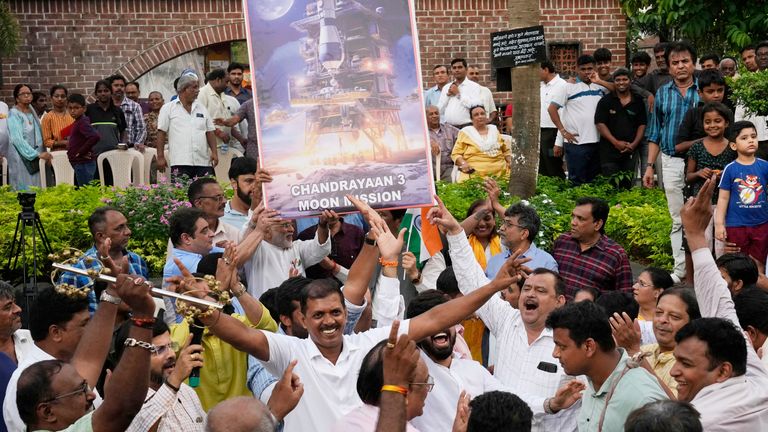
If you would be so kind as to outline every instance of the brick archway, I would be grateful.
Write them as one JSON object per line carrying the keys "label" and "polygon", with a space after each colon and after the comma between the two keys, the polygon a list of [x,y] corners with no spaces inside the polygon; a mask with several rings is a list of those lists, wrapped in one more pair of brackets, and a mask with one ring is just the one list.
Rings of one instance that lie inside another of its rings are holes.
{"label": "brick archway", "polygon": [[156,66],[187,52],[209,45],[230,41],[246,39],[244,20],[240,22],[229,23],[210,26],[175,35],[149,48],[132,58],[117,69],[117,73],[124,75],[129,80],[135,80]]}

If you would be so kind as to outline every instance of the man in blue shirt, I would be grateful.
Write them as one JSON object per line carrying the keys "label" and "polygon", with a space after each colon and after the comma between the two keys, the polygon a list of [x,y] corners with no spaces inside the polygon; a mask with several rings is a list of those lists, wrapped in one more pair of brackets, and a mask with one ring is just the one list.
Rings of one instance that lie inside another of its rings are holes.
{"label": "man in blue shirt", "polygon": [[[199,261],[206,255],[213,252],[223,252],[223,249],[212,246],[214,233],[210,228],[203,211],[197,208],[182,207],[173,214],[170,219],[170,239],[173,246],[172,251],[169,255],[163,270],[163,281],[173,276],[180,276],[181,272],[173,259],[178,258],[186,268],[192,272],[196,271]],[[183,321],[181,316],[177,316],[174,299],[164,296],[165,310],[164,319],[169,325]]]}
{"label": "man in blue shirt", "polygon": [[519,250],[525,251],[520,257],[532,259],[526,265],[532,269],[542,267],[557,272],[558,268],[555,259],[548,253],[538,248],[534,243],[540,229],[541,221],[535,209],[519,202],[507,208],[504,214],[504,220],[499,229],[499,233],[502,243],[506,248],[506,250],[492,257],[489,261],[486,268],[486,276],[493,279],[506,260],[510,257],[512,252]]}
{"label": "man in blue shirt", "polygon": [[[103,266],[105,260],[110,259],[119,267],[128,268],[128,274],[138,275],[145,279],[149,278],[148,266],[143,258],[131,251],[126,249],[131,236],[131,231],[127,219],[117,208],[105,206],[95,209],[88,219],[88,226],[92,236],[94,245],[90,248],[84,254],[73,266],[79,268],[100,270]],[[90,285],[92,281],[90,277],[78,275],[70,272],[65,272],[60,276],[59,283],[65,283],[80,288]],[[96,293],[92,290],[88,293],[89,311],[92,315],[96,310],[98,303]],[[103,250],[108,250],[108,255],[101,255]]]}
{"label": "man in blue shirt", "polygon": [[646,136],[649,146],[647,167],[643,177],[644,187],[653,187],[653,178],[657,156],[661,150],[661,170],[664,188],[672,223],[671,237],[674,266],[672,278],[678,282],[685,277],[685,254],[681,244],[683,237],[680,210],[683,204],[683,190],[685,186],[685,154],[679,154],[675,152],[676,135],[685,116],[689,109],[696,107],[699,102],[698,88],[694,73],[697,57],[695,48],[684,42],[670,44],[665,55],[670,74],[674,77],[672,81],[659,87],[656,93],[654,106],[646,132]]}
{"label": "man in blue shirt", "polygon": [[[425,108],[431,106],[438,106],[439,100],[443,86],[450,80],[448,69],[445,65],[438,65],[433,68],[433,74],[436,85],[430,88],[424,92],[424,96]],[[444,118],[441,118],[441,122],[443,122]]]}

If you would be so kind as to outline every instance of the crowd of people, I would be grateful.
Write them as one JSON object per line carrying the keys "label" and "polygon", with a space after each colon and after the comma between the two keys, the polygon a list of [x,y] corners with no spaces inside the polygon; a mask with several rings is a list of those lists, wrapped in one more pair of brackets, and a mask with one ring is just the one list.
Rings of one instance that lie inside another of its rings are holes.
{"label": "crowd of people", "polygon": [[[186,70],[174,83],[175,93],[166,104],[163,93],[151,90],[145,100],[140,99],[140,84],[117,74],[95,82],[92,104],[87,102],[89,95],[71,93],[64,85],[53,85],[48,94],[32,90],[31,85],[19,84],[13,88],[14,105],[10,108],[0,101],[0,155],[8,161],[8,183],[15,191],[41,185],[39,159],[51,162],[53,151],[66,151],[67,158],[74,171],[75,184],[79,187],[99,178],[97,167],[98,156],[112,150],[132,148],[142,152],[148,147],[156,149],[157,157],[153,167],[159,169],[170,168],[173,176],[184,175],[191,177],[212,175],[220,154],[234,149],[253,158],[257,158],[257,141],[253,114],[252,92],[243,86],[244,65],[232,62],[226,69],[215,69],[206,74],[202,88],[198,75]],[[104,184],[112,185],[112,173],[108,162],[104,161]]]}
{"label": "crowd of people", "polygon": [[[455,218],[438,198],[424,219],[439,228],[444,248],[422,263],[404,247],[403,210],[377,210],[349,195],[358,212],[342,217],[328,209],[316,218],[291,220],[264,206],[260,188],[273,177],[256,162],[252,94],[241,86],[242,65],[209,71],[203,89],[196,74],[185,70],[174,85],[178,92],[168,104],[154,91],[146,108],[136,101],[140,87],[117,75],[96,84],[94,104],[58,85],[50,93],[55,108],[37,121],[39,107],[29,85],[16,86],[9,127],[20,190],[36,182],[24,163],[66,148],[81,185],[92,180],[94,156],[124,143],[140,151],[146,146],[157,148],[157,166],[194,179],[186,190],[190,206],[180,208],[170,218],[163,288],[221,304],[220,310],[151,295],[147,263],[131,246],[130,222],[116,207],[98,207],[87,220],[93,244],[73,265],[89,271],[89,277],[64,271],[53,288],[42,289],[31,304],[29,329],[23,329],[13,287],[0,282],[0,388],[4,389],[2,423],[7,430],[252,431],[637,431],[768,430],[768,330],[765,267],[765,162],[760,156],[765,118],[745,120],[739,106],[729,108],[724,73],[737,73],[738,61],[704,56],[698,63],[722,69],[696,71],[696,49],[683,42],[656,46],[657,69],[649,74],[650,56],[641,52],[632,57],[633,70],[611,68],[611,52],[605,49],[578,58],[578,80],[561,79],[551,62],[541,63],[541,174],[567,177],[575,184],[592,181],[596,175],[628,171],[649,187],[656,179],[664,185],[673,219],[672,245],[681,256],[672,273],[649,266],[634,278],[626,251],[604,233],[611,207],[599,197],[583,197],[574,202],[570,226],[547,251],[535,246],[542,222],[535,209],[521,202],[505,207],[498,201],[502,190],[492,177],[482,181],[486,197],[472,204],[462,222]],[[476,82],[478,70],[457,58],[450,65],[433,68],[436,84],[423,95],[432,148],[445,181],[509,173],[512,143],[505,137],[511,105],[500,115],[490,91]],[[240,144],[246,156],[233,159],[228,174],[234,195],[230,200],[212,174],[220,150]],[[768,44],[759,45],[756,58],[744,50],[743,68],[768,68]],[[93,280],[98,272],[117,277],[115,284]]]}

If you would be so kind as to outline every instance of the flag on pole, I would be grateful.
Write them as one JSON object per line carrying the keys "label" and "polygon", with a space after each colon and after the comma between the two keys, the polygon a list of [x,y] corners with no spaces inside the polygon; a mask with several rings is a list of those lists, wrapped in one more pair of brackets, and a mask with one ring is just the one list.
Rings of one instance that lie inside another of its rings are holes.
{"label": "flag on pole", "polygon": [[425,261],[438,252],[442,250],[443,246],[437,226],[429,223],[426,217],[429,207],[424,208],[412,208],[407,210],[402,220],[400,228],[405,228],[408,230],[405,235],[406,240],[407,250],[413,253],[419,266]]}

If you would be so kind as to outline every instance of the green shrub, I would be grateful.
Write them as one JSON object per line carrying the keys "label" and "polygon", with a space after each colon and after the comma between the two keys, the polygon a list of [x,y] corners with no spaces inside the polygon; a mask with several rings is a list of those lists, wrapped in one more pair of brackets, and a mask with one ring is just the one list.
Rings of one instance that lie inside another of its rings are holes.
{"label": "green shrub", "polygon": [[[187,182],[131,187],[121,190],[89,186],[76,190],[70,186],[63,185],[37,191],[36,205],[54,252],[73,247],[84,251],[91,247],[91,237],[87,227],[87,219],[94,209],[103,205],[112,205],[122,210],[128,219],[133,236],[128,247],[146,259],[152,275],[160,276],[164,263],[168,236],[167,219],[176,208],[188,205],[186,198]],[[669,234],[671,223],[663,191],[655,189],[616,190],[609,179],[602,179],[592,184],[572,188],[565,180],[541,176],[538,181],[537,194],[525,202],[537,209],[542,221],[542,228],[536,241],[538,246],[550,250],[553,242],[560,234],[570,229],[570,213],[577,198],[584,196],[596,196],[607,200],[612,207],[606,229],[607,234],[622,245],[633,260],[671,269],[672,261]],[[463,219],[471,202],[486,197],[480,179],[472,179],[460,184],[437,183],[438,193],[450,212],[458,219]],[[6,187],[0,189],[0,255],[5,266],[20,209],[15,192]],[[517,202],[519,198],[503,193],[499,200],[505,207]],[[38,243],[38,261],[48,262],[42,247]],[[28,235],[27,255],[31,259],[31,239]],[[504,190],[507,183],[507,179],[496,179]],[[227,190],[227,195],[232,196],[231,190]]]}

